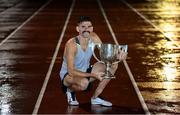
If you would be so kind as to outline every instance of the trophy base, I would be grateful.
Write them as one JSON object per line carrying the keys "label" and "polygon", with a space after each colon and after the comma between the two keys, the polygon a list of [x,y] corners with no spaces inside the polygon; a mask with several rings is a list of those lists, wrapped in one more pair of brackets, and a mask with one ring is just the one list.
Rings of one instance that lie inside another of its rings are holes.
{"label": "trophy base", "polygon": [[110,76],[105,76],[102,78],[107,79],[115,79],[115,76],[109,77]]}
{"label": "trophy base", "polygon": [[108,71],[103,77],[105,79],[115,79],[115,76],[112,74],[110,74],[112,73]]}

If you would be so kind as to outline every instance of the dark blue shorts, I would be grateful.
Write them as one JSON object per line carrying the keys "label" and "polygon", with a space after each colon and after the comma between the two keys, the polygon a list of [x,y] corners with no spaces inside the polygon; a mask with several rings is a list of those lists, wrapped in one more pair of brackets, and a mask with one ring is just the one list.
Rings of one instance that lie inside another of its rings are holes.
{"label": "dark blue shorts", "polygon": [[[64,80],[67,75],[68,75],[68,71],[64,76],[64,78],[63,78],[61,83],[62,85],[62,89],[65,94],[67,91],[67,86],[64,85]],[[89,83],[89,84],[86,90],[84,91],[89,91],[91,89],[92,85],[92,83]],[[92,66],[88,66],[90,67],[86,70],[87,73],[91,73],[92,69]],[[86,77],[88,80],[89,82],[90,78],[90,77]]]}

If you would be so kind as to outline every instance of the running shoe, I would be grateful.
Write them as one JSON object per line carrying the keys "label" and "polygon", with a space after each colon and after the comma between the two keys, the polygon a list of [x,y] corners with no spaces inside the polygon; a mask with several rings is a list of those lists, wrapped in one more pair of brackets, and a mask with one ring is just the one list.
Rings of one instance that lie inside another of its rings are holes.
{"label": "running shoe", "polygon": [[104,100],[98,97],[96,98],[91,98],[91,104],[94,105],[101,105],[111,107],[112,105],[112,103]]}
{"label": "running shoe", "polygon": [[70,92],[68,91],[66,92],[68,104],[71,105],[79,105],[79,103],[76,98],[75,92]]}

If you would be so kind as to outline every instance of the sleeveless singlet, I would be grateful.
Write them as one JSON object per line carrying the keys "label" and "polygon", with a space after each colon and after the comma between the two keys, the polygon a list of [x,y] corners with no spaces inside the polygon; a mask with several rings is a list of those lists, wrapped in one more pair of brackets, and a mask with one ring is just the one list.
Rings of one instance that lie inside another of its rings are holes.
{"label": "sleeveless singlet", "polygon": [[[89,40],[88,45],[85,51],[81,48],[78,38],[76,36],[75,40],[76,38],[77,50],[77,54],[76,54],[74,62],[75,68],[76,69],[83,72],[87,72],[85,71],[89,68],[90,62],[90,60],[92,56],[95,44],[93,43],[91,39]],[[61,81],[62,79],[63,81],[64,75],[68,72],[67,69],[67,61],[65,57],[63,57],[63,61],[62,66],[60,72]]]}

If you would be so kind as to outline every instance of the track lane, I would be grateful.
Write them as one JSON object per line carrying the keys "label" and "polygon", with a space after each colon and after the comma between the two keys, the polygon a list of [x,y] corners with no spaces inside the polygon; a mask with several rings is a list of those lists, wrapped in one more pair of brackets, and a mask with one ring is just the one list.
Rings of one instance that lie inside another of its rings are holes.
{"label": "track lane", "polygon": [[68,13],[67,17],[65,21],[65,24],[64,25],[60,36],[58,42],[54,53],[52,59],[47,73],[42,87],[39,95],[37,100],[32,114],[37,114],[41,103],[42,99],[44,95],[44,93],[46,89],[51,73],[54,66],[55,60],[56,62],[56,58],[58,54],[58,53],[62,40],[64,36],[65,31],[67,27],[67,25],[68,23],[73,10],[75,2],[75,0],[73,0],[72,4]]}
{"label": "track lane", "polygon": [[[143,97],[142,96],[142,95],[139,89],[132,73],[130,69],[128,64],[127,63],[125,59],[123,62],[123,63],[125,67],[129,77],[136,93],[143,109],[144,109],[145,113],[146,114],[150,115],[150,113],[146,104]],[[104,18],[105,19],[109,29],[116,45],[120,45],[117,40],[117,37],[116,37],[111,25],[110,24],[106,14],[102,5],[101,1],[99,0],[98,0],[98,4],[100,8]]]}
{"label": "track lane", "polygon": [[41,0],[35,2],[27,0],[26,0],[19,2],[19,3],[12,7],[7,9],[4,11],[0,13],[0,28],[1,26],[0,31],[0,43],[4,42],[3,40],[7,39],[7,38],[11,33],[12,35],[15,30],[16,32],[16,29],[20,26],[21,26],[22,23],[29,19],[34,12],[39,9],[42,5],[46,3],[45,1],[41,1]]}
{"label": "track lane", "polygon": [[51,57],[53,54],[58,41],[59,33],[62,29],[68,10],[66,10],[70,7],[71,1],[66,0],[66,1],[53,0],[50,4],[43,9],[27,23],[9,38],[5,43],[1,45],[0,54],[1,66],[0,70],[1,76],[0,88],[1,98],[0,97],[1,102],[0,106],[2,114],[31,114],[33,110],[41,88],[43,83],[50,64]]}
{"label": "track lane", "polygon": [[[178,38],[178,34],[176,34],[179,29],[177,28],[169,29],[174,25],[178,25],[178,21],[176,19],[180,16],[173,13],[179,10],[175,5],[175,3],[171,1],[143,1],[140,0],[130,1],[127,0],[129,4],[135,8],[134,10],[126,4],[120,4],[120,0],[114,0],[111,5],[108,0],[104,0],[103,5],[107,14],[111,24],[117,36],[119,42],[129,44],[129,59],[128,63],[130,67],[143,96],[148,107],[150,112],[154,114],[164,114],[169,113],[173,114],[179,112],[179,96],[177,92],[179,92],[179,74],[178,70],[179,64],[179,47],[177,47],[179,42],[177,38]],[[168,40],[163,34],[162,29],[168,35],[172,37],[172,41],[171,39]],[[175,9],[169,11],[165,8],[170,8],[170,7]],[[113,5],[115,9],[110,9],[113,3],[117,5]],[[170,24],[172,26],[167,26]],[[173,104],[175,106],[170,106]],[[134,11],[140,12],[138,13]],[[164,95],[164,97],[161,96]]]}

